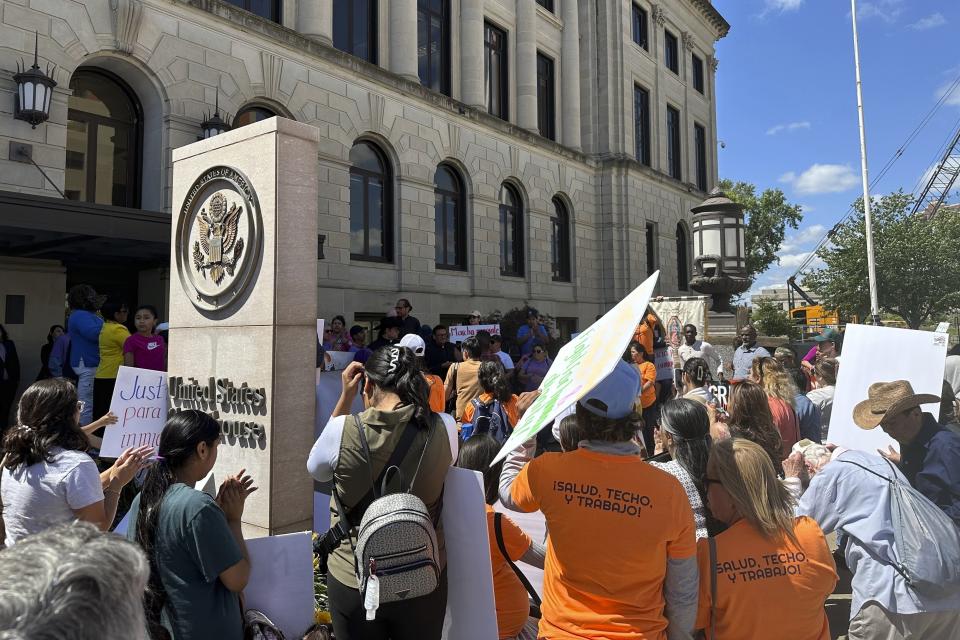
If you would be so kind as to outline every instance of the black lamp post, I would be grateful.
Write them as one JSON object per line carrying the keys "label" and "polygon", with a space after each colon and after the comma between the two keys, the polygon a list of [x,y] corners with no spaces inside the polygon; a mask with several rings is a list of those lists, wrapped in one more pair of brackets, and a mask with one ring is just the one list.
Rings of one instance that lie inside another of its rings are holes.
{"label": "black lamp post", "polygon": [[201,124],[203,138],[206,139],[210,138],[230,130],[232,128],[220,117],[219,110],[219,93],[216,94],[215,110],[213,114],[208,116]]}
{"label": "black lamp post", "polygon": [[26,121],[34,128],[39,124],[48,120],[52,91],[57,84],[51,77],[52,68],[48,66],[46,75],[38,66],[38,36],[35,31],[35,55],[34,62],[31,68],[27,70],[25,63],[22,70],[18,62],[18,72],[13,76],[17,86],[17,91],[14,118]]}

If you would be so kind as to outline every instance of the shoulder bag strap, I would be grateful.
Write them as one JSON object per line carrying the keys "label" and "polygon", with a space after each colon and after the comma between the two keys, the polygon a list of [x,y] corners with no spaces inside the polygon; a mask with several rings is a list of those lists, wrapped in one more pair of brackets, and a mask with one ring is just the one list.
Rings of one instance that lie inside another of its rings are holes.
{"label": "shoulder bag strap", "polygon": [[494,521],[495,535],[498,547],[502,555],[525,588],[536,606],[540,607],[542,602],[540,597],[533,586],[522,572],[510,558],[506,549],[503,537],[501,519],[502,521],[502,514],[498,512],[494,512]]}
{"label": "shoulder bag strap", "polygon": [[717,573],[716,564],[717,558],[716,537],[708,537],[708,542],[710,566],[710,582],[711,596],[710,619],[710,640],[716,640],[715,614],[717,595]]}
{"label": "shoulder bag strap", "polygon": [[[839,461],[854,465],[888,482],[893,483],[897,482],[896,476],[889,478],[870,469],[858,463],[848,460],[839,460]],[[889,465],[889,461],[887,460],[887,461]]]}

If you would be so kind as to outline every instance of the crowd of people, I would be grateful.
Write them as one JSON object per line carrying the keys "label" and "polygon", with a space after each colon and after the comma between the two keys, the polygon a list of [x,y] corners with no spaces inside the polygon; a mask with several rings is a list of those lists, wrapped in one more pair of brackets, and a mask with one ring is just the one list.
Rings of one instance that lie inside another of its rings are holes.
{"label": "crowd of people", "polygon": [[[955,638],[960,631],[960,554],[960,515],[960,439],[955,398],[960,382],[960,352],[948,357],[943,397],[916,393],[907,379],[875,383],[849,418],[863,430],[880,428],[900,444],[899,451],[853,452],[825,442],[842,350],[842,335],[827,329],[809,354],[758,346],[756,329],[745,325],[730,363],[689,324],[674,355],[674,378],[658,377],[653,354],[667,339],[656,314],[646,313],[614,371],[537,434],[492,465],[503,444],[538,396],[555,344],[536,310],[508,341],[516,360],[503,350],[505,338],[481,331],[452,346],[447,326],[425,327],[413,316],[410,301],[401,298],[368,347],[366,329],[333,317],[319,349],[355,353],[341,373],[342,394],[307,459],[304,477],[331,484],[331,528],[314,547],[324,567],[335,638],[441,638],[447,601],[447,546],[442,523],[445,478],[451,465],[481,472],[499,638],[760,638],[776,636],[815,640],[831,637],[824,605],[845,569],[854,576],[848,638]],[[135,558],[124,567],[105,566],[95,580],[123,587],[120,606],[103,614],[102,629],[126,623],[126,637],[242,639],[242,593],[252,570],[239,527],[246,499],[257,487],[244,469],[224,479],[215,499],[192,487],[214,467],[221,435],[216,419],[200,411],[179,411],[164,426],[157,451],[134,448],[100,471],[89,454],[92,443],[81,390],[94,394],[114,370],[99,363],[120,353],[138,356],[120,330],[125,321],[123,306],[90,309],[90,292],[81,292],[66,330],[75,339],[68,361],[80,382],[55,377],[35,382],[20,399],[17,422],[3,438],[0,486],[6,549],[0,553],[0,597],[23,577],[27,565],[48,567],[51,550],[62,544],[66,564],[34,572],[18,597],[0,598],[0,623],[29,638],[58,623],[48,612],[62,590],[91,570],[88,554]],[[121,492],[143,468],[146,474],[131,507],[127,540],[105,541]],[[508,512],[542,512],[548,535],[532,540]],[[517,562],[544,569],[542,599],[525,580]],[[151,341],[157,314],[135,312],[136,333]],[[909,500],[925,528],[906,530],[911,521],[899,508]],[[96,364],[89,328],[101,321]],[[939,417],[922,411],[921,404],[941,402]],[[730,392],[725,407],[717,391],[726,382]],[[932,532],[938,544],[917,544]],[[359,395],[365,410],[350,412]],[[77,586],[89,598],[93,587]]]}

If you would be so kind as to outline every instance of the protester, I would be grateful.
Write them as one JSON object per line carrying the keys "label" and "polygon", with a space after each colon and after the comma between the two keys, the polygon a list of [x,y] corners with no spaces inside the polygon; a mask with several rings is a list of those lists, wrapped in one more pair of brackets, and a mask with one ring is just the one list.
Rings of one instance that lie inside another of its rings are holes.
{"label": "protester", "polygon": [[634,332],[633,341],[640,343],[652,358],[654,351],[654,333],[658,323],[657,316],[653,313],[652,308],[648,306],[644,317],[638,325]]}
{"label": "protester", "polygon": [[3,506],[3,518],[6,534],[5,545],[10,546],[27,536],[76,519],[89,522],[105,531],[113,522],[121,489],[149,462],[150,446],[125,450],[111,467],[100,474],[93,459],[85,453],[90,446],[78,423],[82,410],[75,387],[66,379],[55,378],[34,382],[23,394],[19,402],[18,423],[8,430],[1,447],[5,453],[0,471],[0,500]]}
{"label": "protester", "polygon": [[[898,569],[901,561],[896,546],[895,521],[891,503],[892,481],[907,484],[907,479],[890,464],[878,456],[858,451],[837,449],[822,465],[808,465],[813,476],[797,507],[797,513],[815,519],[825,533],[839,532],[843,539],[840,549],[852,574],[852,592],[848,638],[852,640],[923,638],[954,638],[960,626],[960,590],[933,597],[911,587]],[[784,462],[788,479],[799,477],[803,471],[795,458]]]}
{"label": "protester", "polygon": [[[519,421],[518,396],[512,393],[507,373],[499,362],[487,361],[481,364],[478,373],[478,380],[483,391],[479,397],[475,398],[464,408],[463,423],[472,425],[471,433],[489,433],[501,446]],[[478,425],[474,418],[479,414],[493,416],[487,424]],[[489,422],[499,423],[500,429],[493,429],[497,424],[491,425]]]}
{"label": "protester", "polygon": [[637,369],[641,380],[641,386],[636,402],[640,405],[644,424],[642,433],[645,447],[648,452],[653,452],[655,443],[653,436],[654,430],[658,420],[656,382],[656,367],[651,360],[652,354],[645,349],[641,343],[634,341],[629,345],[625,359],[629,358],[629,362]]}
{"label": "protester", "polygon": [[740,329],[739,334],[740,345],[735,350],[732,363],[728,368],[732,373],[732,380],[738,381],[745,379],[749,376],[752,363],[755,358],[760,357],[770,357],[770,353],[764,348],[757,345],[757,331],[753,325],[749,324]]}
{"label": "protester", "polygon": [[545,348],[549,340],[549,335],[545,326],[542,322],[538,311],[533,308],[528,308],[526,315],[526,323],[519,328],[517,334],[517,342],[520,346],[520,350],[521,356],[530,356],[537,346]]}
{"label": "protester", "polygon": [[48,360],[51,377],[65,377],[77,383],[77,376],[69,364],[71,352],[71,341],[69,333],[65,332],[57,338],[56,338],[51,349],[50,355]]}
{"label": "protester", "polygon": [[50,327],[45,344],[41,348],[40,356],[41,368],[37,376],[36,380],[40,380],[55,377],[51,374],[50,367],[50,356],[55,342],[64,334],[65,330],[62,325],[55,324]]}
{"label": "protester", "polygon": [[130,510],[127,538],[138,543],[149,558],[151,573],[145,600],[145,612],[151,637],[155,640],[165,637],[163,629],[177,640],[216,638],[240,640],[243,636],[239,595],[246,586],[250,575],[250,563],[241,528],[241,519],[247,497],[257,489],[244,470],[223,480],[216,499],[193,487],[211,472],[216,461],[221,436],[220,425],[213,417],[201,411],[189,409],[177,413],[168,419],[160,436],[157,461],[147,474],[141,493],[134,500]]}
{"label": "protester", "polygon": [[539,388],[543,380],[546,376],[552,364],[552,360],[549,358],[545,347],[540,345],[535,345],[529,357],[521,360],[518,370],[518,377],[524,391],[533,391]]}
{"label": "protester", "polygon": [[13,403],[20,381],[20,365],[15,343],[10,338],[4,326],[0,324],[0,437],[5,433],[10,423],[10,415]]}
{"label": "protester", "polygon": [[834,358],[822,358],[814,365],[814,372],[813,389],[807,393],[807,398],[820,409],[821,423],[821,442],[826,441],[827,433],[830,421],[837,377],[838,367],[838,361]]}
{"label": "protester", "polygon": [[868,430],[879,427],[902,446],[899,455],[891,448],[886,452],[880,454],[899,465],[910,484],[939,507],[960,527],[960,436],[940,426],[934,416],[922,410],[920,405],[940,402],[940,397],[930,394],[916,394],[908,380],[873,383],[868,390],[868,398],[855,406],[852,419],[862,429]]}
{"label": "protester", "polygon": [[449,342],[449,331],[447,325],[439,324],[433,327],[432,339],[427,343],[426,350],[425,360],[430,372],[443,378],[445,378],[450,367],[458,360],[455,346]]}
{"label": "protester", "polygon": [[549,532],[539,637],[546,638],[689,638],[694,625],[697,599],[696,539],[693,514],[685,493],[677,479],[643,461],[634,439],[641,417],[634,412],[634,400],[640,391],[640,378],[636,368],[619,361],[614,371],[576,403],[576,418],[585,438],[574,451],[544,454],[532,460],[533,439],[509,453],[500,478],[500,499],[507,508],[527,512],[542,510]]}
{"label": "protester", "polygon": [[[479,472],[483,475],[489,547],[492,569],[499,640],[515,639],[524,631],[524,637],[536,638],[537,620],[529,618],[530,604],[527,590],[509,563],[521,561],[529,565],[542,569],[545,561],[545,549],[543,545],[534,541],[507,516],[496,512],[492,507],[498,500],[498,483],[503,463],[491,464],[501,445],[488,434],[476,434],[467,439],[461,448],[457,466]],[[497,540],[497,523],[498,518],[500,522],[500,534],[507,556],[505,557]]]}
{"label": "protester", "polygon": [[695,325],[691,324],[686,324],[683,329],[684,342],[678,347],[677,351],[681,361],[681,368],[686,362],[692,358],[702,358],[707,362],[710,371],[720,374],[723,372],[723,361],[722,357],[711,344],[705,341],[697,339],[697,329]]}
{"label": "protester", "polygon": [[783,448],[783,459],[788,456],[793,445],[801,439],[800,430],[800,423],[793,403],[798,394],[793,381],[778,361],[770,357],[759,357],[754,359],[751,365],[750,380],[761,386],[767,395],[770,411],[781,437]]}
{"label": "protester", "polygon": [[514,369],[515,365],[510,355],[502,351],[503,339],[498,333],[491,336],[490,343],[490,353],[498,357],[505,370],[510,371]]}
{"label": "protester", "polygon": [[461,348],[464,360],[449,367],[445,381],[446,397],[448,402],[455,399],[454,411],[453,415],[458,423],[462,422],[463,412],[471,400],[480,396],[483,392],[478,376],[481,363],[480,357],[481,353],[480,344],[476,336],[472,336],[463,341]]}
{"label": "protester", "polygon": [[156,308],[150,305],[141,305],[136,309],[134,319],[136,330],[123,344],[124,365],[159,371],[166,371],[166,357],[167,353],[165,339],[155,333],[158,314]]}
{"label": "protester", "polygon": [[476,326],[480,324],[482,319],[482,313],[478,310],[473,310],[470,314],[465,320],[465,324],[468,326]]}
{"label": "protester", "polygon": [[[351,640],[382,637],[440,639],[443,627],[447,592],[445,543],[440,515],[445,475],[457,456],[456,427],[448,417],[430,412],[426,384],[411,350],[392,346],[374,352],[364,367],[352,362],[342,374],[343,386],[337,406],[310,453],[307,468],[313,478],[320,482],[334,481],[333,489],[349,515],[350,537],[329,554],[327,580],[334,634],[337,640]],[[428,595],[404,601],[380,603],[375,620],[367,621],[363,595],[359,592],[353,550],[357,546],[356,529],[372,495],[374,479],[380,477],[407,429],[415,429],[413,439],[395,464],[402,473],[389,475],[389,486],[399,488],[400,478],[405,479],[405,486],[426,504],[436,528],[440,574],[437,588]],[[365,409],[360,415],[350,415],[350,408],[358,391],[362,391]],[[344,514],[331,514],[331,526],[335,528]],[[367,445],[361,445],[361,431]],[[359,389],[361,380],[365,380],[364,389]]]}
{"label": "protester", "polygon": [[705,630],[708,638],[757,638],[780,637],[795,640],[830,640],[830,628],[824,605],[838,581],[835,564],[823,533],[813,518],[794,516],[794,502],[789,492],[778,479],[766,453],[760,446],[747,440],[736,438],[716,443],[710,452],[706,479],[708,499],[713,516],[729,526],[726,530],[710,540],[702,540],[697,544],[700,575],[699,609],[696,627]]}
{"label": "protester", "polygon": [[574,412],[561,418],[557,423],[556,432],[557,440],[560,444],[563,452],[577,450],[580,442],[584,440],[583,432],[578,425],[574,407]]}
{"label": "protester", "polygon": [[729,432],[731,436],[747,439],[761,446],[770,458],[774,468],[778,474],[782,472],[782,461],[790,452],[789,447],[784,448],[782,439],[770,410],[769,399],[761,386],[748,381],[733,385],[729,405]]}
{"label": "protester", "polygon": [[99,418],[109,410],[119,367],[124,364],[124,343],[131,335],[126,326],[129,311],[126,304],[113,300],[106,300],[100,310],[103,317],[103,323],[99,336],[99,360],[94,379],[94,392],[93,419]]}
{"label": "protester", "polygon": [[402,322],[399,318],[393,317],[384,317],[381,322],[378,328],[378,338],[368,346],[373,353],[384,346],[391,345],[395,345],[399,340],[402,326]]}
{"label": "protester", "polygon": [[408,334],[399,341],[398,346],[408,347],[417,358],[417,362],[428,384],[429,390],[429,405],[432,411],[436,413],[443,413],[445,410],[445,388],[442,380],[439,376],[431,374],[427,369],[424,362],[425,344],[423,339],[418,334]]}
{"label": "protester", "polygon": [[808,376],[800,368],[786,368],[786,373],[793,381],[795,388],[795,395],[793,399],[793,403],[799,426],[800,438],[809,440],[819,444],[822,440],[821,430],[822,422],[821,409],[809,399],[802,390],[809,380]]}
{"label": "protester", "polygon": [[710,422],[707,410],[703,403],[683,398],[669,401],[663,405],[660,418],[660,427],[657,433],[657,438],[662,444],[661,448],[669,454],[670,461],[649,460],[651,464],[673,475],[680,483],[685,491],[694,515],[697,539],[707,537],[708,514],[705,506],[706,493],[703,481],[706,475],[707,461],[711,445]]}
{"label": "protester", "polygon": [[99,307],[97,295],[94,289],[87,284],[74,285],[69,291],[67,299],[71,312],[68,318],[67,330],[71,337],[69,364],[78,377],[78,398],[85,404],[79,421],[84,425],[93,421],[94,378],[99,361],[99,336],[104,320],[96,313]]}
{"label": "protester", "polygon": [[365,346],[367,338],[367,329],[360,325],[353,325],[350,329],[351,346],[350,351],[354,353],[353,361],[363,363],[367,361],[372,352],[369,348]]}
{"label": "protester", "polygon": [[343,315],[335,315],[331,321],[329,326],[324,332],[324,349],[328,351],[338,351],[347,352],[351,351],[352,343],[350,334],[346,331],[346,321]]}
{"label": "protester", "polygon": [[146,630],[142,600],[149,573],[149,566],[143,553],[134,545],[113,534],[100,532],[90,524],[75,523],[56,526],[28,538],[0,554],[0,637],[7,639],[50,639],[97,640],[109,638],[144,640]]}
{"label": "protester", "polygon": [[411,333],[418,333],[421,325],[418,319],[409,314],[412,310],[412,306],[408,299],[404,298],[399,298],[395,306],[396,316],[401,322],[400,333],[400,337],[404,336]]}
{"label": "protester", "polygon": [[841,353],[842,339],[842,335],[839,331],[828,327],[820,334],[813,338],[816,344],[804,357],[801,362],[802,368],[808,372],[812,372],[816,361],[823,358],[835,358]]}
{"label": "protester", "polygon": [[683,385],[681,392],[684,398],[695,400],[705,404],[715,402],[715,398],[710,390],[710,367],[702,357],[691,357],[686,360],[683,368],[681,380]]}

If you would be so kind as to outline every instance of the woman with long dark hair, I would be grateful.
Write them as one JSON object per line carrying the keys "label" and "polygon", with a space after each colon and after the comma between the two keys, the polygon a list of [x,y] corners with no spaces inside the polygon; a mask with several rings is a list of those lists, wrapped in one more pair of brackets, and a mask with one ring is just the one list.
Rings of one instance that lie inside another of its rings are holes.
{"label": "woman with long dark hair", "polygon": [[192,487],[208,474],[215,464],[220,437],[220,424],[208,414],[195,410],[184,410],[169,418],[160,436],[157,461],[147,475],[142,490],[132,503],[127,538],[137,542],[147,555],[152,570],[145,598],[145,610],[150,636],[155,640],[169,638],[180,640],[215,638],[227,640],[241,640],[243,633],[239,596],[249,580],[250,564],[241,529],[241,519],[246,498],[257,488],[244,470],[223,480],[216,499]]}
{"label": "woman with long dark hair", "polygon": [[[440,517],[444,479],[457,456],[457,429],[451,417],[430,411],[427,384],[413,351],[405,347],[389,345],[374,351],[365,364],[351,363],[342,373],[343,385],[339,401],[310,454],[306,469],[319,482],[334,481],[333,489],[349,516],[350,532],[329,554],[327,579],[334,633],[338,640],[397,638],[439,639],[442,633],[447,594],[445,545]],[[440,571],[436,588],[429,594],[407,600],[380,604],[374,620],[368,620],[356,573],[353,550],[357,544],[357,528],[370,501],[371,492],[388,463],[399,468],[400,473],[385,476],[387,491],[408,490],[425,504],[435,527]],[[362,393],[366,409],[360,414],[350,416],[350,408],[358,392]],[[331,518],[331,525],[336,528],[342,516],[338,510]],[[395,449],[399,459],[393,461]]]}
{"label": "woman with long dark hair", "polygon": [[731,436],[745,438],[761,446],[769,455],[772,463],[778,474],[782,475],[783,445],[781,437],[770,411],[767,394],[759,385],[746,381],[732,385],[728,423]]}
{"label": "woman with long dark hair", "polygon": [[41,367],[36,380],[41,380],[54,377],[51,373],[49,366],[49,361],[54,343],[64,334],[65,330],[62,325],[56,324],[50,327],[45,344],[41,348],[40,357]]}
{"label": "woman with long dark hair", "polygon": [[52,378],[35,382],[25,391],[20,399],[17,424],[9,430],[3,440],[2,446],[5,456],[0,476],[0,500],[2,504],[7,546],[28,535],[74,520],[83,520],[106,530],[113,522],[121,490],[147,463],[152,446],[125,450],[111,467],[101,473],[87,452],[89,444],[79,425],[82,402],[78,402],[76,388],[64,378]]}
{"label": "woman with long dark hair", "polygon": [[[464,408],[463,417],[463,424],[473,424],[472,433],[479,433],[477,426],[474,422],[474,416],[481,408],[488,409],[491,415],[498,414],[503,428],[497,433],[491,433],[501,444],[506,440],[519,420],[518,405],[518,396],[512,393],[510,380],[500,361],[485,361],[479,366],[478,379],[483,392],[479,397],[474,399]],[[504,418],[508,424],[503,424]]]}
{"label": "woman with long dark hair", "polygon": [[704,404],[694,400],[681,398],[666,402],[661,409],[659,437],[670,457],[669,461],[650,460],[652,464],[676,477],[683,487],[693,509],[696,526],[696,535],[698,539],[707,537],[708,512],[705,506],[706,498],[705,488],[703,483],[711,444],[709,415]]}

